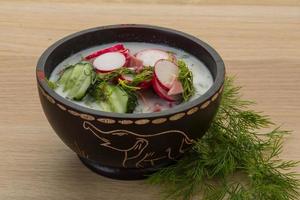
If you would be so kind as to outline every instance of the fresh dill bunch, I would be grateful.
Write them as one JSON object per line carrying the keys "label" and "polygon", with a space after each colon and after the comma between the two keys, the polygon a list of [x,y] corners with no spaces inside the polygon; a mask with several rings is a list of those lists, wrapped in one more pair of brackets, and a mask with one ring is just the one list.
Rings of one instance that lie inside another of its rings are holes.
{"label": "fresh dill bunch", "polygon": [[[290,132],[277,128],[262,135],[260,128],[268,128],[273,124],[268,117],[261,114],[248,108],[254,102],[242,100],[240,96],[240,87],[234,87],[233,78],[226,78],[224,90],[220,106],[213,122],[204,137],[198,140],[191,149],[177,164],[162,169],[149,177],[148,181],[152,184],[158,184],[163,186],[164,197],[167,199],[178,199],[189,200],[196,195],[201,195],[203,200],[298,200],[300,183],[298,179],[298,174],[291,172],[292,168],[296,166],[299,162],[291,161],[283,161],[277,157],[281,154],[283,137]],[[239,182],[231,178],[237,173],[242,174],[243,180]]]}
{"label": "fresh dill bunch", "polygon": [[184,101],[188,101],[194,94],[195,93],[195,89],[193,83],[193,75],[191,71],[189,69],[186,64],[183,60],[179,60],[178,59],[177,64],[179,68],[179,73],[178,78],[182,85],[183,89],[183,91],[182,96]]}

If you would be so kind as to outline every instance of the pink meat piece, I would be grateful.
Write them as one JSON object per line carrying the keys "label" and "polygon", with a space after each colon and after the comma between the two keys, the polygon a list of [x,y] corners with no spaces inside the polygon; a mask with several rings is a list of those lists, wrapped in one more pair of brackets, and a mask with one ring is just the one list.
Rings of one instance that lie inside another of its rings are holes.
{"label": "pink meat piece", "polygon": [[127,67],[134,67],[137,71],[143,68],[143,61],[139,59],[134,56],[130,55],[129,58],[129,66]]}
{"label": "pink meat piece", "polygon": [[181,82],[177,79],[176,79],[172,82],[171,87],[167,94],[170,95],[175,95],[179,94],[183,92],[183,88]]}

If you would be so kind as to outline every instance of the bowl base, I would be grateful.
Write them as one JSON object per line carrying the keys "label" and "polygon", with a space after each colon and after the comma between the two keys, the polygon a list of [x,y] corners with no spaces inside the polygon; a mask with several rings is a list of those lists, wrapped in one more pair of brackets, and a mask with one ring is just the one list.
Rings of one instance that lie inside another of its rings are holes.
{"label": "bowl base", "polygon": [[84,165],[94,172],[103,176],[114,179],[123,180],[136,180],[145,179],[151,174],[157,171],[163,167],[165,167],[173,163],[170,163],[153,167],[149,168],[122,168],[107,166],[103,165],[99,163],[82,157],[78,155],[79,158]]}

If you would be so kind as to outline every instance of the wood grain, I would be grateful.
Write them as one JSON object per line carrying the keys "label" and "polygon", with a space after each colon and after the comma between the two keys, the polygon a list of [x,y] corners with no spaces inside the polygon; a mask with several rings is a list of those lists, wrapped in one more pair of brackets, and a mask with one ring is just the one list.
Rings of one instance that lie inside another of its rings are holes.
{"label": "wood grain", "polygon": [[[146,185],[144,181],[134,181],[130,182],[111,180],[97,175],[91,172],[82,165],[74,154],[59,139],[49,125],[43,113],[38,99],[35,81],[35,66],[38,58],[45,48],[65,35],[87,28],[109,24],[128,23],[140,23],[164,26],[184,31],[194,35],[211,44],[222,56],[226,64],[228,74],[236,74],[238,84],[244,85],[243,92],[245,97],[253,99],[258,102],[254,109],[262,110],[285,128],[295,132],[286,139],[283,158],[300,160],[300,56],[300,12],[299,1],[267,1],[243,1],[233,0],[225,4],[220,1],[214,0],[209,6],[206,0],[200,1],[187,1],[192,4],[181,5],[179,0],[173,4],[168,0],[161,4],[133,3],[141,1],[134,1],[118,3],[108,3],[108,1],[81,1],[77,0],[72,3],[66,0],[54,1],[50,3],[46,1],[13,1],[0,1],[0,56],[1,60],[0,79],[0,199],[32,199],[134,199],[147,200],[159,198],[159,188]],[[296,170],[300,173],[300,166]]]}

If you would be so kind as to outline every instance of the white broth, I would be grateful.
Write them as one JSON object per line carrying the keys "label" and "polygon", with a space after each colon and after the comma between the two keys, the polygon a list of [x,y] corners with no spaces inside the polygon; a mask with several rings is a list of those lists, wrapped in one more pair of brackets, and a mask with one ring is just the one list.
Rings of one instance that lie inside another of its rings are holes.
{"label": "white broth", "polygon": [[[163,45],[149,43],[131,42],[123,42],[124,46],[129,49],[131,54],[133,55],[138,52],[145,49],[159,49],[170,52],[174,53],[176,58],[184,61],[192,72],[193,74],[193,83],[196,91],[193,97],[189,101],[193,100],[204,94],[213,84],[213,80],[212,76],[210,72],[207,68],[202,62],[192,55],[182,50],[167,46]],[[174,103],[171,103],[163,99],[158,96],[150,89],[141,93],[143,97],[142,99],[139,95],[138,102],[138,106],[135,108],[134,113],[146,113],[153,112],[159,104],[160,110],[166,110],[176,106],[179,106]],[[79,52],[71,56],[60,63],[53,71],[49,79],[51,81],[57,81],[59,78],[59,72],[69,65],[78,63],[84,57],[100,49],[103,49],[111,46],[116,43],[111,43],[93,47]],[[82,106],[98,110],[101,110],[101,108],[97,103],[88,101],[87,102],[88,96],[80,101],[76,101],[69,99],[72,102]],[[66,98],[67,94],[63,92],[62,87],[58,87],[55,91],[56,93],[65,98]]]}

